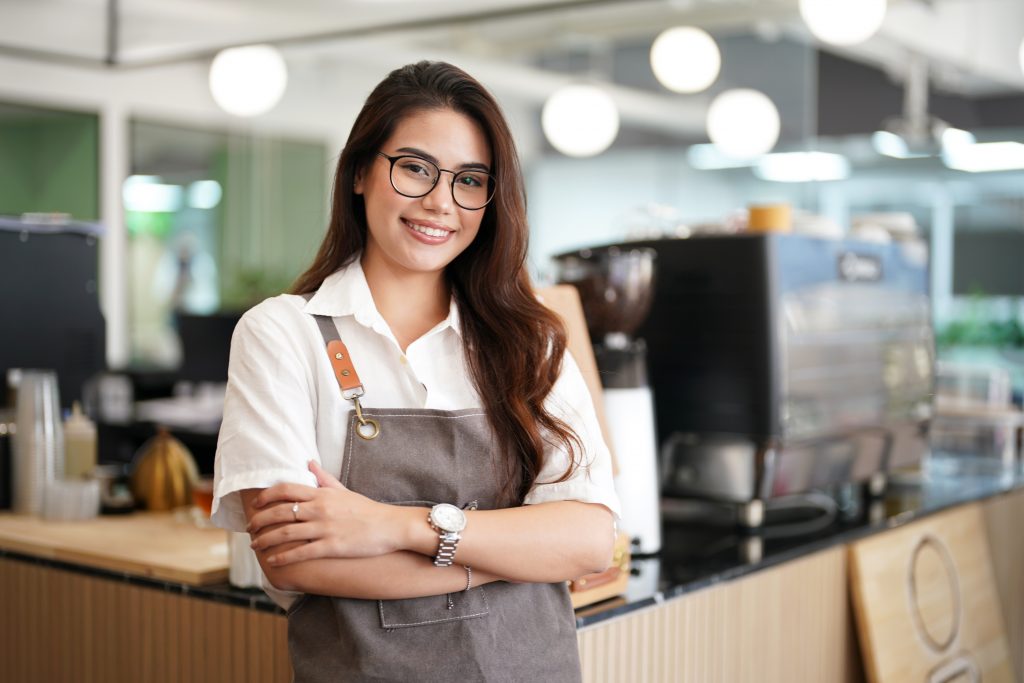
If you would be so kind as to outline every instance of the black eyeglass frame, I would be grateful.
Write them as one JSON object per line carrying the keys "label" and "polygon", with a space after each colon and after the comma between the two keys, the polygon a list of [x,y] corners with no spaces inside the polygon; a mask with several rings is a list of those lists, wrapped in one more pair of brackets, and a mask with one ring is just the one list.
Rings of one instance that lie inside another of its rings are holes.
{"label": "black eyeglass frame", "polygon": [[[497,178],[491,173],[476,169],[459,171],[444,169],[427,159],[413,154],[406,154],[391,156],[378,150],[377,154],[389,161],[389,181],[396,193],[409,198],[420,198],[428,195],[435,189],[443,171],[452,174],[450,186],[453,201],[460,207],[465,210],[475,211],[484,209],[492,201],[496,192]],[[396,187],[393,176],[394,163],[403,158],[410,158],[430,165],[437,169],[438,173],[429,189],[422,193],[413,195],[403,192]],[[489,192],[486,202],[481,206],[472,208],[464,206],[457,198],[454,189],[456,179],[461,175],[467,173],[482,174],[487,176],[489,182],[488,186]]]}

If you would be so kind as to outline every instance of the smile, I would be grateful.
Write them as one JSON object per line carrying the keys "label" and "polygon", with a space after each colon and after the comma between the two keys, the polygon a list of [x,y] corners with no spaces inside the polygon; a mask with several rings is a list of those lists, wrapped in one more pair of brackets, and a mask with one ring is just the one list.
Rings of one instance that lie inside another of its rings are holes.
{"label": "smile", "polygon": [[402,222],[413,231],[419,235],[430,238],[433,241],[443,240],[453,233],[454,231],[442,228],[434,227],[412,222],[403,218]]}

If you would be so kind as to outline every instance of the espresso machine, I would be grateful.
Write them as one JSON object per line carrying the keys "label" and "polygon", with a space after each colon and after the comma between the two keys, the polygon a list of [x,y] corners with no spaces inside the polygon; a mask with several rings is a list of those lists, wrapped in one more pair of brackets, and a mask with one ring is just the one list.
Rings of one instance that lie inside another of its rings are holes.
{"label": "espresso machine", "polygon": [[624,247],[620,248],[585,249],[556,256],[560,282],[573,285],[578,290],[594,348],[596,361],[601,378],[605,406],[612,445],[618,459],[619,471],[615,479],[616,490],[622,505],[622,529],[630,536],[633,554],[655,554],[661,546],[657,461],[657,443],[652,395],[647,373],[647,353],[645,340],[632,336],[648,315],[653,294],[655,252],[650,249]]}
{"label": "espresso machine", "polygon": [[869,494],[880,494],[891,471],[916,466],[926,451],[932,403],[935,350],[929,312],[927,246],[917,240],[882,243],[781,234],[749,234],[631,242],[628,247],[656,250],[659,277],[649,315],[636,332],[646,340],[656,405],[665,502],[697,500],[734,507],[739,526],[754,528],[763,524],[766,506],[812,492],[860,486]]}

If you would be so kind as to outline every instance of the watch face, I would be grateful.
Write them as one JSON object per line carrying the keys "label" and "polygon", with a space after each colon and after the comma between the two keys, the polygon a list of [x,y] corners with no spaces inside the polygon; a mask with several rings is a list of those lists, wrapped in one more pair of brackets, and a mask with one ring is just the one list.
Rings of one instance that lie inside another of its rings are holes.
{"label": "watch face", "polygon": [[457,532],[463,530],[466,525],[466,518],[464,512],[455,506],[450,504],[441,504],[432,508],[430,516],[434,525],[447,532]]}

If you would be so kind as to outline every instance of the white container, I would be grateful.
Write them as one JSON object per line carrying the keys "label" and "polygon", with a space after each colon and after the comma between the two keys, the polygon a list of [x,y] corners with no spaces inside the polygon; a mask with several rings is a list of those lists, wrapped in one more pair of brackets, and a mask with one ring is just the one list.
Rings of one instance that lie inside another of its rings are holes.
{"label": "white container", "polygon": [[660,493],[656,459],[657,451],[652,394],[649,386],[624,389],[605,388],[603,392],[611,439],[618,462],[619,470],[614,482],[622,507],[621,530],[630,536],[633,553],[652,554],[661,549]]}
{"label": "white container", "polygon": [[81,411],[81,405],[74,401],[71,415],[64,422],[65,456],[65,466],[64,477],[71,480],[84,478],[92,473],[97,463],[97,432],[95,424]]}

